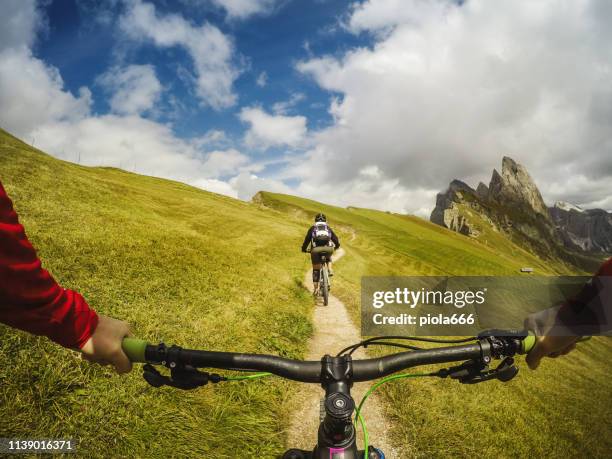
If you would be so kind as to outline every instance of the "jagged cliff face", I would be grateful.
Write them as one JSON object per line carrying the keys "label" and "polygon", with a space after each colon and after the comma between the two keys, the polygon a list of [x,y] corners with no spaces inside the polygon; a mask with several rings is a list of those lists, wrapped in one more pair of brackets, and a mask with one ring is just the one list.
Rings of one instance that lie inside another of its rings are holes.
{"label": "jagged cliff face", "polygon": [[450,184],[448,190],[444,193],[438,193],[436,201],[436,206],[433,211],[430,218],[432,222],[445,227],[462,234],[467,235],[475,235],[475,230],[470,224],[466,217],[462,214],[459,204],[474,196],[474,190],[464,183],[459,180],[453,180]]}
{"label": "jagged cliff face", "polygon": [[600,209],[584,210],[570,204],[561,202],[557,202],[554,207],[550,208],[551,218],[562,235],[566,247],[573,248],[577,248],[584,251],[593,252],[612,253],[612,214]]}
{"label": "jagged cliff face", "polygon": [[485,198],[504,206],[517,205],[522,208],[526,208],[546,218],[549,217],[548,209],[536,185],[524,166],[518,164],[509,157],[504,157],[502,163],[502,171],[501,175],[494,169],[488,190],[488,194]]}
{"label": "jagged cliff face", "polygon": [[551,210],[547,207],[537,187],[525,167],[508,157],[503,157],[501,173],[494,169],[489,185],[480,183],[475,190],[459,180],[453,180],[446,192],[437,194],[436,205],[430,217],[432,222],[468,236],[479,238],[485,229],[502,233],[517,244],[546,258],[568,259],[567,249],[612,251],[612,226],[610,226],[610,214],[602,216],[600,211],[590,211],[584,214],[575,211]]}
{"label": "jagged cliff face", "polygon": [[501,174],[494,169],[489,186],[480,183],[476,190],[458,180],[453,181],[446,192],[438,194],[436,204],[430,218],[432,222],[469,236],[479,237],[480,231],[470,220],[464,209],[471,208],[495,230],[512,235],[517,233],[534,240],[540,245],[548,246],[551,239],[561,242],[555,231],[555,227],[540,193],[526,169],[508,157],[503,157]]}

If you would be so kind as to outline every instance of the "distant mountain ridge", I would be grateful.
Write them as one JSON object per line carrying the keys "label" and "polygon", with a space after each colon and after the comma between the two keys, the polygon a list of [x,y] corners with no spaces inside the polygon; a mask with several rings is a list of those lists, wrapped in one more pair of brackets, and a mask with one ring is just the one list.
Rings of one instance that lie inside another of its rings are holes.
{"label": "distant mountain ridge", "polygon": [[585,209],[563,202],[557,202],[554,206],[550,208],[550,213],[553,221],[564,239],[565,246],[571,248],[577,248],[584,251],[591,252],[600,252],[608,254],[612,253],[612,214],[602,209]]}
{"label": "distant mountain ridge", "polygon": [[[584,210],[568,203],[559,203],[551,209],[545,203],[538,188],[525,167],[508,157],[503,157],[501,173],[494,169],[488,186],[481,182],[475,190],[461,180],[453,180],[446,191],[438,194],[436,200],[436,205],[430,216],[430,221],[465,235],[477,238],[486,242],[488,232],[492,231],[501,232],[519,245],[545,258],[563,260],[585,267],[584,256],[586,252],[599,254],[612,253],[612,215],[602,210]],[[588,267],[593,263],[587,262]]]}

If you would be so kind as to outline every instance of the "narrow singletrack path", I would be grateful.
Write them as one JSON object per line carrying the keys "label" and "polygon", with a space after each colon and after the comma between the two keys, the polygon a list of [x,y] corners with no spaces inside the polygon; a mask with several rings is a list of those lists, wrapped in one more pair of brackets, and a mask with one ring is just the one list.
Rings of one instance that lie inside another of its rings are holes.
{"label": "narrow singletrack path", "polygon": [[[319,302],[315,305],[314,316],[314,334],[309,342],[306,360],[320,360],[323,355],[327,354],[334,355],[345,347],[360,341],[361,337],[359,331],[350,318],[345,306],[338,298],[330,294],[328,307]],[[320,401],[324,393],[320,386],[315,384],[302,384],[292,400],[297,410],[288,429],[289,448],[312,449],[316,441],[319,422]],[[366,401],[363,412],[369,434],[370,444],[381,449],[385,454],[387,458],[399,458],[389,439],[390,423],[386,420],[380,398],[374,393]],[[357,406],[371,385],[370,381],[354,384],[351,393]],[[306,273],[304,284],[308,290],[312,293],[312,270]],[[368,358],[362,348],[353,354],[354,359],[361,359]],[[363,436],[360,427],[357,434],[359,447],[363,448]],[[344,254],[343,249],[339,249],[334,255],[334,262],[338,261]],[[333,291],[333,279],[331,293]]]}

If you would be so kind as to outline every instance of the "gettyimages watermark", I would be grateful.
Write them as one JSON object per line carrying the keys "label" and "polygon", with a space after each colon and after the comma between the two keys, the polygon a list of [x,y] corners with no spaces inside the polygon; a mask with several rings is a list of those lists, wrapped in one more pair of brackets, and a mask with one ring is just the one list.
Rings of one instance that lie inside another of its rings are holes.
{"label": "gettyimages watermark", "polygon": [[571,303],[575,308],[581,308],[580,323],[576,323],[574,316],[561,326],[550,328],[556,334],[572,334],[589,335],[600,334],[609,329],[612,322],[612,278],[599,278],[594,281],[589,277],[573,276],[486,277],[482,276],[432,277],[417,276],[413,277],[363,277],[361,285],[361,312],[362,336],[382,335],[457,336],[474,335],[483,330],[492,328],[509,329],[522,329],[528,317],[544,320],[563,304]]}

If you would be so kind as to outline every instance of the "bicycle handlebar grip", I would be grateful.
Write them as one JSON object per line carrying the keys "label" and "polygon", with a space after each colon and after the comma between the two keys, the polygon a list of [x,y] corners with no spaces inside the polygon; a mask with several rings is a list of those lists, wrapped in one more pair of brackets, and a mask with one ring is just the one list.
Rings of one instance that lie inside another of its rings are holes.
{"label": "bicycle handlebar grip", "polygon": [[131,362],[136,363],[146,363],[145,352],[146,346],[148,345],[147,341],[135,338],[124,338],[122,344],[122,348],[125,353],[128,357]]}
{"label": "bicycle handlebar grip", "polygon": [[521,354],[528,354],[535,345],[536,343],[536,337],[532,332],[528,332],[528,335],[522,340],[520,349],[518,353]]}

